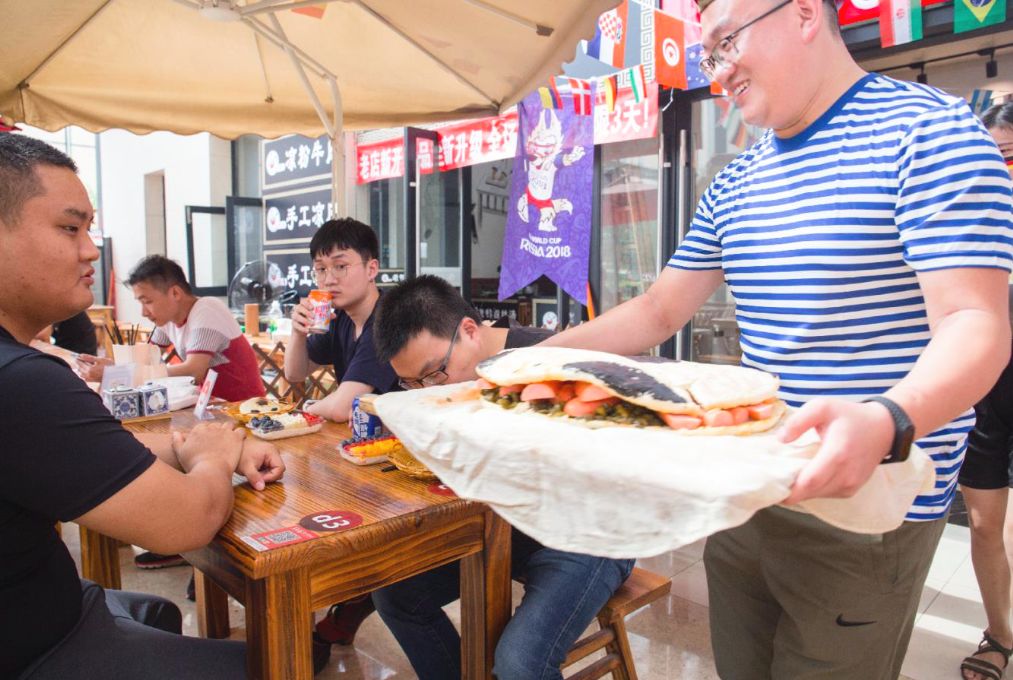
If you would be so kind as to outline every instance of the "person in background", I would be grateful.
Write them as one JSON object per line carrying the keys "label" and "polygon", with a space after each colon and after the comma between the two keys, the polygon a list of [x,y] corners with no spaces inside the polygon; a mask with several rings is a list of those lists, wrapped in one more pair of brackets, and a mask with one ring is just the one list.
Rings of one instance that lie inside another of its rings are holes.
{"label": "person in background", "polygon": [[1010,177],[994,143],[964,101],[935,88],[862,71],[851,56],[838,28],[835,3],[829,0],[700,0],[704,72],[726,90],[746,123],[767,131],[717,175],[699,200],[689,231],[649,291],[544,343],[636,355],[672,337],[724,283],[735,303],[743,365],[779,376],[779,397],[795,410],[779,431],[786,444],[812,429],[821,437],[820,448],[801,470],[783,503],[853,496],[885,461],[906,459],[914,440],[935,465],[935,487],[916,498],[900,528],[873,537],[839,530],[810,515],[778,506],[761,510],[741,526],[711,535],[705,549],[712,645],[718,674],[726,680],[776,678],[841,680],[898,677],[907,650],[922,589],[945,523],[973,420],[972,406],[989,391],[1011,356],[1007,285],[1013,262],[1013,206]]}
{"label": "person in background", "polygon": [[[493,673],[500,680],[561,679],[560,667],[570,648],[633,569],[634,560],[616,560],[549,549],[514,528],[512,532],[512,574],[524,583],[524,595],[496,646]],[[447,282],[429,274],[398,285],[384,295],[377,312],[375,336],[379,360],[390,361],[405,389],[473,380],[479,362],[505,349],[530,346],[550,336],[552,332],[536,328],[514,327],[503,328],[484,325],[475,309]],[[441,680],[461,677],[460,637],[442,608],[459,597],[460,577],[458,561],[375,591],[372,598],[380,615],[402,647],[420,680]]]}
{"label": "person in background", "polygon": [[[212,368],[217,374],[211,396],[233,402],[264,396],[266,392],[253,351],[232,313],[222,301],[215,297],[195,297],[180,265],[160,254],[142,258],[130,273],[125,283],[131,288],[142,309],[142,315],[156,326],[149,341],[166,351],[171,344],[183,363],[166,365],[166,370],[169,376],[191,376],[199,386]],[[113,364],[112,359],[83,354],[77,357],[77,370],[87,381],[100,382],[106,366]],[[135,566],[142,569],[154,569],[187,565],[181,556],[144,552],[135,557]],[[192,590],[192,580],[188,590],[188,598]]]}
{"label": "person in background", "polygon": [[79,578],[74,561],[55,528],[56,523],[70,521],[113,538],[165,552],[195,549],[209,543],[230,515],[233,501],[232,474],[244,473],[256,490],[281,477],[285,467],[274,445],[245,438],[234,426],[203,423],[184,435],[135,437],[113,418],[99,398],[63,361],[27,346],[43,327],[85,310],[92,304],[93,264],[100,256],[88,233],[95,213],[71,158],[41,141],[15,134],[0,135],[0,430],[5,438],[0,457],[0,617],[0,677],[22,680],[64,680],[141,677],[154,680],[247,678],[244,643],[183,637],[179,608],[164,598],[105,589]]}
{"label": "person in background", "polygon": [[52,324],[37,335],[36,339],[47,343],[51,341],[57,346],[79,354],[95,355],[98,350],[98,340],[94,324],[86,311],[82,311],[68,319]]}
{"label": "person in background", "polygon": [[[149,341],[165,350],[173,346],[183,363],[166,365],[169,376],[191,376],[199,386],[211,368],[218,374],[211,395],[229,401],[241,401],[266,394],[256,357],[229,308],[219,298],[195,296],[178,263],[160,255],[151,255],[142,259],[130,273],[125,283],[130,286],[142,309],[142,315],[156,326]],[[83,355],[78,358],[78,370],[87,381],[101,382],[104,367],[112,364],[112,359]]]}
{"label": "person in background", "polygon": [[322,365],[332,364],[338,384],[328,396],[306,409],[311,412],[337,422],[347,421],[355,397],[369,393],[381,394],[396,388],[397,380],[389,364],[376,359],[373,340],[373,320],[375,307],[381,295],[375,281],[379,268],[379,246],[375,231],[369,226],[351,218],[327,221],[314,235],[310,244],[314,280],[318,288],[331,294],[334,312],[328,329],[325,333],[312,333],[313,306],[309,299],[303,299],[292,311],[292,334],[285,356],[285,378],[292,383],[300,383]]}
{"label": "person in background", "polygon": [[[1009,552],[1013,547],[1013,522],[1008,516],[1008,491],[1013,479],[1013,363],[1007,365],[994,387],[975,407],[976,423],[968,438],[968,448],[958,479],[967,511],[971,533],[971,557],[986,614],[987,626],[977,651],[963,660],[960,669],[964,680],[997,680],[1002,677],[1013,650],[1013,632],[1010,625],[1011,603],[1011,559]],[[1008,166],[1013,168],[1013,101],[991,107],[982,115],[982,122],[997,144]]]}

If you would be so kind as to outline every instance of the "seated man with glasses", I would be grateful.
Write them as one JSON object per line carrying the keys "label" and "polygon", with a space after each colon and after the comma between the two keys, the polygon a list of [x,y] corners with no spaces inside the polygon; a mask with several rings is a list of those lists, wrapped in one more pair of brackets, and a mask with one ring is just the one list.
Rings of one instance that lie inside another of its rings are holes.
{"label": "seated man with glasses", "polygon": [[[515,529],[512,536],[512,574],[524,583],[525,593],[496,647],[493,674],[500,680],[561,678],[560,667],[571,647],[633,568],[633,560],[615,560],[565,552],[545,547]],[[550,331],[524,327],[500,328],[483,325],[476,310],[447,282],[435,276],[425,275],[401,284],[385,294],[377,312],[375,337],[379,359],[391,362],[403,388],[413,388],[474,379],[477,363],[505,349],[533,345],[551,335]],[[375,607],[403,649],[420,680],[441,680],[461,677],[460,637],[442,607],[459,597],[460,565],[455,562],[373,592]]]}
{"label": "seated man with glasses", "polygon": [[373,343],[373,313],[381,294],[375,283],[379,268],[379,247],[376,233],[370,226],[350,218],[327,221],[316,233],[310,243],[314,279],[318,288],[331,294],[334,313],[327,333],[311,333],[313,310],[310,300],[304,299],[292,311],[292,336],[285,355],[285,377],[289,382],[300,383],[321,365],[332,364],[338,383],[336,389],[324,399],[309,406],[306,410],[339,423],[347,420],[355,397],[368,393],[381,394],[396,388],[396,376],[388,363],[376,361]]}

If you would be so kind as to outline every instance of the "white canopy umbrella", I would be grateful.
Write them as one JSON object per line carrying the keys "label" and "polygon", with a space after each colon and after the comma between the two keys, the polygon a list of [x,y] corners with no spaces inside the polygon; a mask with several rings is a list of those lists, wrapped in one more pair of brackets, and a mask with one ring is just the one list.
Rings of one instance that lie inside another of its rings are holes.
{"label": "white canopy umbrella", "polygon": [[327,134],[334,147],[334,193],[342,215],[344,206],[337,188],[343,185],[342,131],[495,115],[562,70],[562,63],[572,58],[579,39],[592,37],[597,16],[618,3],[613,0],[172,0],[0,0],[0,117],[52,131],[72,124],[93,131],[120,128],[139,133],[163,130],[186,134],[205,131],[229,139],[251,132],[268,138],[297,132],[311,137]]}

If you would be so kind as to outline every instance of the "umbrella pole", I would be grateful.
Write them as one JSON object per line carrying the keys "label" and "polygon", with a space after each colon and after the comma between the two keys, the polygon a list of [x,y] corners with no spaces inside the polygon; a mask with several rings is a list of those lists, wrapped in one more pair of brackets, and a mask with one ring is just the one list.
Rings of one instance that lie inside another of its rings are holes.
{"label": "umbrella pole", "polygon": [[330,141],[332,148],[332,195],[331,199],[334,206],[335,217],[344,217],[348,215],[347,206],[347,197],[345,179],[345,153],[343,131],[343,106],[340,91],[336,79],[330,77],[329,82],[331,90],[333,106],[333,123],[330,127]]}

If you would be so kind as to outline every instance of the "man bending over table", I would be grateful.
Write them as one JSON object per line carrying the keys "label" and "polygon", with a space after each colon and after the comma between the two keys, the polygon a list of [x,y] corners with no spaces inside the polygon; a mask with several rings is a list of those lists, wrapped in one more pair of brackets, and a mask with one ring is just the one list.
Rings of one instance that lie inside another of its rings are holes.
{"label": "man bending over table", "polygon": [[[168,376],[191,376],[199,386],[211,368],[218,374],[211,395],[229,401],[241,401],[266,394],[255,354],[229,308],[216,297],[196,297],[179,264],[161,255],[150,255],[138,262],[125,282],[132,290],[142,309],[142,315],[156,326],[149,341],[165,350],[172,344],[183,363],[166,366]],[[83,354],[78,357],[77,368],[84,379],[95,382],[101,381],[105,366],[112,364],[112,359]]]}
{"label": "man bending over table", "polygon": [[241,432],[223,424],[200,425],[188,433],[138,440],[107,412],[100,399],[62,361],[27,346],[42,328],[87,308],[92,303],[93,263],[100,256],[88,233],[94,211],[70,157],[39,141],[11,133],[0,135],[0,430],[4,437],[0,459],[0,677],[36,680],[87,678],[246,678],[243,643],[182,637],[180,610],[163,598],[108,590],[78,578],[72,557],[53,526],[59,521],[72,521],[105,535],[164,553],[195,549],[209,542],[230,515],[233,499],[232,472],[239,471],[258,489],[280,477],[284,468],[276,449],[267,443],[244,441]]}
{"label": "man bending over table", "polygon": [[[614,560],[550,549],[513,528],[512,533],[512,575],[524,582],[524,595],[502,635],[495,651],[493,674],[500,680],[561,678],[560,666],[572,646],[603,606],[632,571],[634,560]],[[400,284],[385,294],[379,306],[375,326],[378,359],[390,362],[405,389],[476,379],[477,363],[503,350],[533,345],[551,335],[551,331],[525,327],[499,328],[483,325],[478,314],[449,283],[435,276],[424,275]],[[408,657],[420,680],[438,680],[461,677],[460,637],[441,607],[458,598],[460,581],[459,563],[455,562],[373,592],[374,605]]]}

